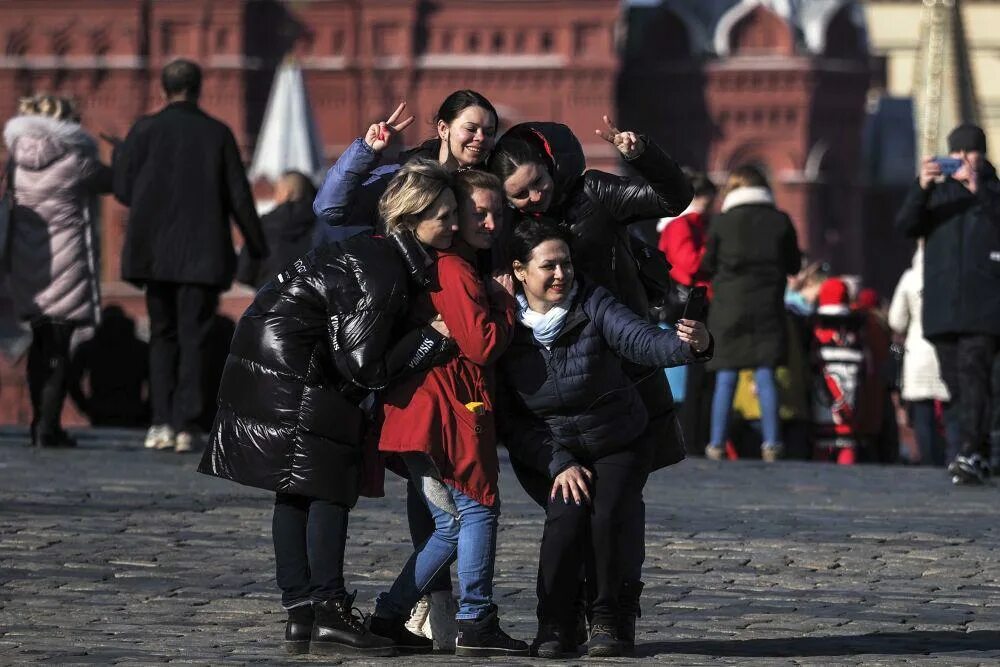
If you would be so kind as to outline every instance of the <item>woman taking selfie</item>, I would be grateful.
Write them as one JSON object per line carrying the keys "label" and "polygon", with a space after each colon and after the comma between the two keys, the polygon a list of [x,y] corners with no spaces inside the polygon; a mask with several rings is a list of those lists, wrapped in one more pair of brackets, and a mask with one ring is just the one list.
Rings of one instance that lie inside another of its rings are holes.
{"label": "woman taking selfie", "polygon": [[550,485],[540,557],[537,613],[540,627],[534,645],[539,657],[558,657],[575,649],[580,562],[589,561],[587,580],[592,593],[589,656],[616,656],[628,649],[619,642],[623,611],[619,597],[627,565],[643,547],[643,535],[625,526],[625,518],[641,512],[642,492],[653,456],[651,440],[643,437],[649,418],[635,381],[626,370],[627,361],[656,369],[710,359],[712,341],[703,323],[680,319],[676,331],[660,329],[632,312],[606,290],[576,275],[567,231],[545,221],[525,221],[516,226],[511,243],[512,264],[517,285],[518,316],[512,344],[500,362],[501,395],[500,434],[515,461],[547,476]]}

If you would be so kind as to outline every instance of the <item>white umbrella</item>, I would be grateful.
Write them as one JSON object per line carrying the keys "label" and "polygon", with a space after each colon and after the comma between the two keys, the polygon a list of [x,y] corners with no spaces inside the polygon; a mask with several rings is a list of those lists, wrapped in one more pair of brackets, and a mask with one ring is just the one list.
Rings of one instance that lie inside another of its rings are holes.
{"label": "white umbrella", "polygon": [[296,170],[314,179],[321,173],[321,144],[308,100],[301,70],[293,60],[286,60],[276,72],[249,173],[251,180],[262,176],[274,182],[286,171]]}

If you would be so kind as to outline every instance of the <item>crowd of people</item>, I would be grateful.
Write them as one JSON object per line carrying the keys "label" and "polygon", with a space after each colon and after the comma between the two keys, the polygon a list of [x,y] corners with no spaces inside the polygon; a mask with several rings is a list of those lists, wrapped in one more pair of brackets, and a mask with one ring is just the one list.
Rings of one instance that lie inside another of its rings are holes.
{"label": "crowd of people", "polygon": [[[288,652],[380,656],[445,649],[469,658],[503,655],[572,656],[583,643],[588,656],[632,655],[640,607],[645,538],[644,486],[649,475],[697,451],[710,459],[895,460],[899,446],[897,412],[917,433],[911,460],[948,466],[956,483],[982,482],[989,473],[987,444],[999,451],[1000,184],[985,157],[985,135],[965,125],[948,138],[959,169],[944,175],[941,161],[927,159],[899,217],[899,227],[920,245],[885,314],[872,291],[802,255],[792,219],[777,207],[765,172],[750,164],[732,170],[721,192],[706,175],[683,169],[646,135],[617,128],[606,115],[596,135],[618,150],[634,179],[587,168],[580,140],[555,120],[521,123],[500,134],[501,117],[486,97],[468,89],[447,96],[434,119],[436,136],[387,160],[414,119],[402,104],[349,145],[316,191],[308,176],[290,171],[276,185],[274,210],[260,218],[230,129],[200,110],[201,70],[191,61],[177,60],[163,68],[164,109],[139,120],[123,140],[112,136],[112,165],[103,165],[70,100],[46,95],[26,99],[6,127],[8,212],[4,259],[19,317],[31,323],[33,337],[28,359],[33,445],[73,446],[59,420],[71,373],[70,340],[75,330],[99,322],[96,196],[110,192],[129,209],[121,276],[144,290],[149,317],[150,450],[203,451],[199,472],[274,492],[272,535]],[[530,645],[504,632],[492,589],[500,509],[500,445],[520,485],[544,513],[536,586],[538,629]],[[358,615],[344,577],[350,511],[362,497],[383,496],[386,469],[404,478],[412,552],[369,616]],[[199,427],[209,332],[221,292],[235,279],[258,291],[238,323],[225,359],[213,427],[205,435]],[[633,223],[661,219],[658,250],[642,242]],[[245,241],[238,257],[232,246],[231,220]]]}

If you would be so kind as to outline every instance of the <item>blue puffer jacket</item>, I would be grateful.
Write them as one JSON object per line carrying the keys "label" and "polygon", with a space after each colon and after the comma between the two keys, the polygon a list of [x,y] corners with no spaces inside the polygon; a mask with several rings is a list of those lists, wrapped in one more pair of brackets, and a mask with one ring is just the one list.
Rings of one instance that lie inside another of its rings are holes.
{"label": "blue puffer jacket", "polygon": [[357,138],[344,152],[328,172],[313,203],[313,209],[317,217],[313,248],[325,242],[337,242],[363,231],[372,232],[373,222],[377,232],[382,233],[378,209],[378,202],[392,177],[409,160],[421,157],[435,159],[439,139],[433,139],[400,154],[398,163],[377,166],[381,156],[370,148],[362,138]]}
{"label": "blue puffer jacket", "polygon": [[560,334],[548,350],[537,341],[529,329],[518,323],[512,344],[499,363],[501,408],[498,412],[498,430],[513,459],[531,468],[553,476],[576,462],[588,462],[627,448],[645,431],[649,418],[637,385],[624,369],[624,359],[655,370],[710,359],[714,345],[699,356],[671,330],[663,330],[636,315],[603,287],[582,283]]}

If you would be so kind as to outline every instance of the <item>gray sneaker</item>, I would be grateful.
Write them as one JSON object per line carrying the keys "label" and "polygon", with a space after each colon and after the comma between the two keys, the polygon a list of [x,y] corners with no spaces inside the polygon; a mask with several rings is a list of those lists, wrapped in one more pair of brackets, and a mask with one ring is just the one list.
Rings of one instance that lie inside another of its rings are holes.
{"label": "gray sneaker", "polygon": [[176,437],[175,453],[189,453],[202,448],[202,437],[198,434],[190,432],[179,432]]}
{"label": "gray sneaker", "polygon": [[156,450],[165,450],[174,448],[175,444],[175,437],[172,428],[168,425],[153,425],[148,429],[144,442],[144,448]]}

